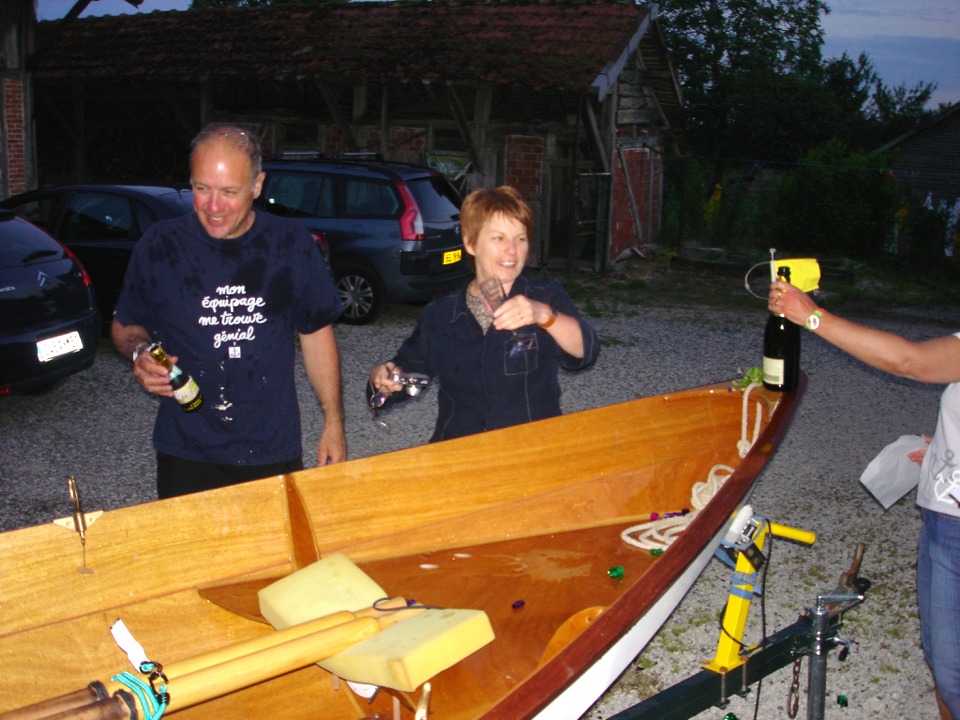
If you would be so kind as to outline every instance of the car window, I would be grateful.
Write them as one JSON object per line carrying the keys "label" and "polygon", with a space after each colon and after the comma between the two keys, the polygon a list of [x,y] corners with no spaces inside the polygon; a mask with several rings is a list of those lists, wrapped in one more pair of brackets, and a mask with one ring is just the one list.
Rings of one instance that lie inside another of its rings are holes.
{"label": "car window", "polygon": [[349,216],[398,218],[402,206],[400,198],[392,183],[388,181],[381,181],[365,178],[352,177],[345,180],[345,198],[346,202],[345,213]]}
{"label": "car window", "polygon": [[286,172],[273,170],[269,172],[262,202],[275,214],[290,217],[334,217],[335,213],[333,177],[319,173]]}
{"label": "car window", "polygon": [[414,197],[425,222],[445,222],[459,220],[461,200],[458,191],[442,176],[433,176],[409,180],[406,183]]}
{"label": "car window", "polygon": [[132,205],[136,215],[136,222],[139,227],[139,231],[141,235],[144,233],[159,219],[154,211],[144,203],[137,201],[132,201]]}
{"label": "car window", "polygon": [[0,220],[0,267],[14,267],[37,260],[48,260],[53,257],[58,257],[62,255],[63,251],[60,245],[53,239],[28,223],[10,217]]}
{"label": "car window", "polygon": [[40,199],[32,200],[16,205],[9,205],[5,207],[52,233],[55,229],[56,215],[59,202],[57,196],[49,196]]}
{"label": "car window", "polygon": [[84,192],[79,192],[72,195],[65,219],[64,234],[67,244],[72,242],[135,241],[139,236],[139,228],[135,220],[135,214],[129,198],[114,195]]}

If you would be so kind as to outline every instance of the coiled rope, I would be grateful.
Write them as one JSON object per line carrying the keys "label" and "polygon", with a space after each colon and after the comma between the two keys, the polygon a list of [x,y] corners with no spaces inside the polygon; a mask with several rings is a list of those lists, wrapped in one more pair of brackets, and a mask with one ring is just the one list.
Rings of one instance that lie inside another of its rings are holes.
{"label": "coiled rope", "polygon": [[145,715],[147,720],[158,720],[162,717],[169,700],[158,699],[152,687],[141,679],[128,672],[123,672],[113,676],[111,680],[119,682],[126,686],[136,697]]}
{"label": "coiled rope", "polygon": [[[689,513],[653,519],[627,528],[621,532],[621,538],[625,543],[646,550],[662,550],[669,546],[676,538],[693,520],[702,508],[706,506],[734,471],[730,466],[719,464],[712,467],[708,474],[708,480],[694,483],[691,494],[691,508]],[[747,436],[747,430],[749,411],[749,395],[753,389],[761,385],[757,383],[751,383],[743,391],[741,419],[741,438],[737,443],[737,448],[740,458],[745,458],[760,434],[762,415],[762,403],[756,402],[757,411],[754,424],[752,441]]]}

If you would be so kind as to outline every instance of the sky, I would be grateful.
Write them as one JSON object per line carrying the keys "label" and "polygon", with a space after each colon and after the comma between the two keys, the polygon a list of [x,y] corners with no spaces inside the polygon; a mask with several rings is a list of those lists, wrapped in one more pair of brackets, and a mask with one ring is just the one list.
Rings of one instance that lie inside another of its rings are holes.
{"label": "sky", "polygon": [[[832,12],[822,18],[821,23],[825,33],[824,57],[840,57],[844,51],[853,59],[866,52],[887,87],[892,88],[902,85],[912,89],[918,82],[935,82],[937,86],[930,106],[935,109],[939,103],[960,103],[960,0],[826,0]],[[130,13],[187,9],[191,0],[143,0],[139,10],[123,0],[92,0],[81,17]],[[57,19],[65,16],[76,0],[36,0],[39,20]]]}

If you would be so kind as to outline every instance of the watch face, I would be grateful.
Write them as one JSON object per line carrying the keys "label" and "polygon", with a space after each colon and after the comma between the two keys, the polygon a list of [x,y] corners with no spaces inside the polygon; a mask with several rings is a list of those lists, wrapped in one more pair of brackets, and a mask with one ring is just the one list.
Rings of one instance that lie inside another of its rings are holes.
{"label": "watch face", "polygon": [[819,327],[820,321],[819,315],[815,314],[811,314],[805,322],[805,326],[810,330],[815,330]]}

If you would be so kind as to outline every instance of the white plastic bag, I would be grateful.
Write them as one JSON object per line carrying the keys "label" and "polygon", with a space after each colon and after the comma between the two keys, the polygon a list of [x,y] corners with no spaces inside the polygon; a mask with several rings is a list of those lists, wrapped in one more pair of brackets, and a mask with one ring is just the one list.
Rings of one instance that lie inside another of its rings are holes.
{"label": "white plastic bag", "polygon": [[926,448],[928,444],[921,435],[903,435],[899,439],[888,445],[871,461],[861,476],[860,481],[886,510],[917,485],[919,480],[920,465],[910,459],[907,453]]}

